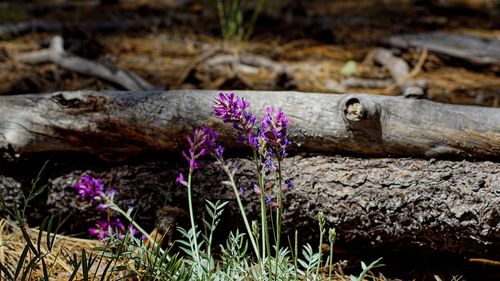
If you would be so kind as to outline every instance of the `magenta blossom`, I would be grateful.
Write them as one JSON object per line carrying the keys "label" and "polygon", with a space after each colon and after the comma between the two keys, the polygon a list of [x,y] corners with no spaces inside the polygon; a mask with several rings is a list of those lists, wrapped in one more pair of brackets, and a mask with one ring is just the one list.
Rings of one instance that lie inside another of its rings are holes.
{"label": "magenta blossom", "polygon": [[89,232],[91,236],[96,236],[99,240],[103,240],[109,237],[115,236],[119,237],[120,235],[123,236],[123,233],[125,229],[125,227],[122,222],[118,219],[109,221],[104,220],[96,221],[95,228],[89,228]]}
{"label": "magenta blossom", "polygon": [[266,109],[267,112],[261,124],[261,129],[260,136],[265,140],[268,151],[270,157],[275,156],[280,160],[287,156],[286,150],[290,143],[287,136],[287,131],[289,124],[288,119],[280,107],[276,110],[271,106]]}
{"label": "magenta blossom", "polygon": [[89,228],[89,232],[91,236],[96,236],[100,240],[104,240],[110,237],[115,237],[119,239],[123,238],[127,232],[128,229],[129,236],[135,236],[141,233],[132,225],[127,228],[125,226],[118,217],[117,219],[109,221],[105,220],[96,221],[95,228]]}
{"label": "magenta blossom", "polygon": [[[197,160],[201,157],[208,154],[218,154],[222,155],[221,147],[217,145],[216,140],[219,135],[216,131],[207,126],[203,126],[194,130],[193,135],[188,135],[187,139],[190,146],[187,153],[182,151],[182,153],[185,158],[189,163],[190,170],[193,170],[199,168],[199,164]],[[179,177],[178,180],[182,180]]]}
{"label": "magenta blossom", "polygon": [[92,201],[103,195],[104,193],[103,188],[104,190],[104,185],[100,179],[90,177],[89,175],[85,175],[81,177],[79,182],[73,185],[73,186],[77,191],[82,199],[89,199]]}
{"label": "magenta blossom", "polygon": [[266,204],[272,206],[270,207],[279,208],[279,204],[273,200],[273,199],[269,193],[266,193],[266,197],[265,202]]}
{"label": "magenta blossom", "polygon": [[234,93],[228,94],[224,93],[220,93],[213,106],[214,116],[221,119],[224,123],[228,123],[232,124],[234,129],[238,131],[238,141],[245,143],[256,149],[259,144],[258,139],[254,131],[254,126],[257,118],[246,109],[251,105],[245,99],[234,95]]}

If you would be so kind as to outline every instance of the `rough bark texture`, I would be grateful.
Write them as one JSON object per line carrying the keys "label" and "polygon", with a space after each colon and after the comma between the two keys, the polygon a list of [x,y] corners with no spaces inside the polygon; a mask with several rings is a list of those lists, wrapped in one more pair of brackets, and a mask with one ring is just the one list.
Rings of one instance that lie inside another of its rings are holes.
{"label": "rough bark texture", "polygon": [[[237,91],[235,93],[249,100],[252,104],[251,110],[260,115],[268,105],[280,106],[289,115],[291,124],[289,136],[297,150],[320,152],[344,152],[367,155],[431,157],[443,157],[488,159],[500,159],[500,109],[479,107],[441,104],[424,100],[359,94],[341,95],[289,92]],[[239,147],[232,137],[232,129],[213,117],[211,107],[218,91],[181,90],[160,92],[97,92],[93,91],[61,92],[47,94],[0,97],[0,150],[14,154],[49,151],[76,151],[93,153],[103,157],[177,150],[184,141],[184,137],[196,127],[207,124],[221,131],[224,146]]]}
{"label": "rough bark texture", "polygon": [[[294,188],[286,193],[284,201],[284,229],[289,235],[297,228],[302,239],[317,237],[316,217],[319,210],[325,212],[328,224],[337,228],[339,243],[351,250],[384,248],[393,251],[442,252],[498,258],[500,253],[500,164],[491,162],[465,162],[401,159],[364,159],[344,157],[320,156],[306,157],[296,156],[284,160],[285,178],[293,178]],[[156,218],[155,212],[166,206],[166,210],[176,207],[186,208],[186,189],[175,183],[180,168],[175,164],[176,160],[166,161],[153,161],[136,164],[86,169],[96,165],[71,164],[73,170],[65,170],[68,165],[62,164],[48,168],[54,172],[49,177],[48,196],[45,202],[40,201],[36,207],[52,213],[73,214],[68,223],[78,229],[93,222],[97,218],[95,208],[77,199],[72,184],[83,174],[88,172],[105,180],[118,190],[117,201],[123,207],[134,205],[140,210],[136,220],[150,226]],[[220,199],[231,201],[226,210],[226,215],[221,224],[222,229],[233,229],[241,220],[232,192],[220,182],[226,179],[217,165],[207,163],[194,174],[194,205],[199,216],[202,212],[205,199],[215,200]],[[245,188],[244,201],[251,218],[258,219],[258,201],[256,195],[248,188],[254,179],[252,162],[245,159],[231,159],[239,169],[237,176],[240,186]]]}

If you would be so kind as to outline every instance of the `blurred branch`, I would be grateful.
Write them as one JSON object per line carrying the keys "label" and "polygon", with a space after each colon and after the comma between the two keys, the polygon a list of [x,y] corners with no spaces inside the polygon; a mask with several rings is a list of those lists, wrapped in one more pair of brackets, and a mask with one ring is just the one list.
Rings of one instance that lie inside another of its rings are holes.
{"label": "blurred branch", "polygon": [[134,73],[124,70],[118,69],[95,62],[67,53],[64,49],[62,37],[56,36],[51,39],[50,47],[47,49],[21,54],[16,57],[19,61],[30,64],[37,64],[51,62],[65,69],[87,75],[97,77],[116,84],[128,90],[153,90],[155,87]]}

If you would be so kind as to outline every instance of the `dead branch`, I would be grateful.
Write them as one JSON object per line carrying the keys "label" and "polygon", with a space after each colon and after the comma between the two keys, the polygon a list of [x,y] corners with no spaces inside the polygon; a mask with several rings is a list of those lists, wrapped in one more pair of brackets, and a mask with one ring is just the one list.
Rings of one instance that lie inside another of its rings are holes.
{"label": "dead branch", "polygon": [[394,47],[407,49],[408,48],[425,48],[432,52],[442,55],[461,59],[475,64],[484,65],[500,65],[500,40],[496,39],[490,39],[467,35],[438,32],[433,33],[413,34],[396,35],[385,39],[384,43]]}
{"label": "dead branch", "polygon": [[65,69],[79,73],[100,78],[114,83],[128,90],[138,91],[143,90],[153,90],[155,87],[134,73],[124,70],[114,68],[101,64],[76,56],[70,54],[65,51],[63,45],[63,40],[61,36],[56,36],[51,40],[50,47],[47,49],[21,54],[15,57],[22,62],[32,64],[37,64],[51,62]]}
{"label": "dead branch", "polygon": [[382,48],[378,48],[373,51],[373,59],[378,63],[387,68],[395,82],[395,85],[399,86],[401,92],[404,92],[407,88],[411,87],[415,87],[426,88],[426,80],[412,80],[412,76],[410,72],[410,68],[408,64],[402,59],[393,55],[390,51]]}

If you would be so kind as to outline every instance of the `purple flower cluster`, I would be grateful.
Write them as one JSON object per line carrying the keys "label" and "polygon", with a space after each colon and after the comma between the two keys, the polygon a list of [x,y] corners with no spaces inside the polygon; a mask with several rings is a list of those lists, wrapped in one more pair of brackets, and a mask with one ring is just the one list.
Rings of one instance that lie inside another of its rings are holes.
{"label": "purple flower cluster", "polygon": [[[110,204],[113,200],[116,190],[112,189],[105,192],[104,189],[104,185],[101,179],[91,177],[90,175],[83,175],[77,183],[73,185],[83,201],[89,199],[91,203],[97,203],[97,209],[102,212],[107,212],[110,207]],[[89,229],[90,236],[95,236],[101,240],[111,236],[115,236],[119,238],[123,237],[126,229],[122,222],[118,218],[114,220],[100,220],[96,222],[95,227]],[[137,235],[138,231],[131,225],[128,229],[131,235]]]}
{"label": "purple flower cluster", "polygon": [[232,124],[234,129],[238,132],[238,140],[249,145],[256,150],[260,148],[259,152],[264,159],[264,164],[269,167],[273,167],[272,157],[276,157],[280,161],[287,155],[286,150],[290,143],[287,136],[287,131],[289,124],[288,118],[280,108],[268,107],[259,128],[255,129],[256,117],[247,110],[251,104],[244,99],[237,96],[232,93],[228,94],[224,93],[220,93],[213,107],[215,117],[220,118],[223,122]]}
{"label": "purple flower cluster", "polygon": [[254,132],[254,126],[256,121],[256,117],[253,114],[249,113],[247,109],[250,105],[247,101],[231,93],[231,94],[220,93],[213,106],[214,116],[221,119],[225,123],[230,123],[238,133],[238,140],[249,145],[255,149],[259,146],[259,142],[258,138]]}
{"label": "purple flower cluster", "polygon": [[[119,239],[124,238],[126,231],[125,225],[118,218],[114,220],[103,220],[97,221],[94,228],[89,228],[89,232],[91,236],[96,236],[99,240],[103,240],[109,237],[113,237],[114,236]],[[136,236],[140,232],[131,225],[130,224],[128,231],[130,236]]]}
{"label": "purple flower cluster", "polygon": [[261,123],[261,131],[260,136],[264,139],[266,144],[267,144],[268,152],[271,157],[275,156],[280,160],[286,157],[286,148],[291,144],[287,137],[287,129],[289,123],[287,117],[284,113],[280,107],[276,110],[271,106],[266,109],[266,113],[262,122]]}
{"label": "purple flower cluster", "polygon": [[189,163],[189,166],[191,170],[197,169],[200,166],[198,160],[201,157],[205,155],[210,154],[216,155],[222,157],[223,148],[216,143],[216,139],[218,138],[219,134],[214,130],[207,126],[203,126],[196,129],[192,134],[187,137],[188,142],[190,146],[186,154],[183,150],[182,154]]}
{"label": "purple flower cluster", "polygon": [[92,201],[97,200],[101,195],[102,197],[103,193],[104,185],[100,179],[93,178],[89,175],[85,175],[81,177],[79,182],[73,185],[73,186],[77,191],[80,196],[83,200],[89,199]]}

